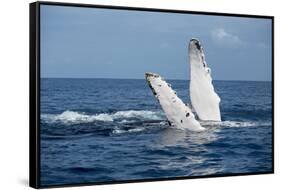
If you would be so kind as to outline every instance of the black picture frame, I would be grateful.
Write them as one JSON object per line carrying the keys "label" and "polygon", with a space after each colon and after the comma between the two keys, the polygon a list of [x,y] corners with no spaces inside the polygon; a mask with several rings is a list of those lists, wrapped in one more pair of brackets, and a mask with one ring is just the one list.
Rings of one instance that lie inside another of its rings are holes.
{"label": "black picture frame", "polygon": [[[29,183],[30,187],[37,188],[65,187],[74,186],[109,184],[131,183],[170,180],[179,180],[186,179],[219,177],[252,175],[265,174],[274,174],[274,16],[255,15],[226,13],[179,10],[161,9],[153,8],[131,7],[120,6],[98,5],[87,4],[69,3],[39,1],[29,4],[29,45],[29,56],[30,62],[29,69],[30,73],[29,78],[29,129]],[[271,27],[272,35],[271,41],[272,47],[272,71],[272,114],[272,170],[267,172],[240,173],[217,175],[193,176],[188,176],[165,178],[130,180],[125,180],[105,182],[82,183],[62,185],[41,186],[40,181],[40,5],[48,5],[61,6],[76,7],[97,8],[110,9],[154,12],[173,13],[195,14],[200,15],[206,15],[227,16],[234,17],[257,18],[261,18],[270,19],[272,23]]]}

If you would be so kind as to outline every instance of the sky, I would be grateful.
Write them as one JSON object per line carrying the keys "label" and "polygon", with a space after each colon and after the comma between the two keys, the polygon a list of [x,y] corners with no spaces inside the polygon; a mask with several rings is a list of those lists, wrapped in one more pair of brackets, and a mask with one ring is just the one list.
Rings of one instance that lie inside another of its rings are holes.
{"label": "sky", "polygon": [[236,80],[271,81],[271,53],[272,49],[271,38],[271,19],[201,15],[188,14],[118,10],[94,8],[41,5],[40,30],[41,78],[121,78],[144,79],[144,72],[155,72],[167,79],[189,79],[188,44],[191,38],[198,38],[203,46],[207,64],[212,70],[212,80]]}

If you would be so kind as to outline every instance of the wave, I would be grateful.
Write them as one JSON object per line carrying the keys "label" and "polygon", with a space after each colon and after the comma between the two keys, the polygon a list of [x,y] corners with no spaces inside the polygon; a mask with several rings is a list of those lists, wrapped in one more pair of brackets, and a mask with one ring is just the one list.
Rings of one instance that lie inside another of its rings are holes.
{"label": "wave", "polygon": [[[159,126],[167,125],[166,118],[163,112],[159,111],[137,110],[118,111],[113,113],[87,114],[86,113],[67,110],[60,114],[41,114],[41,120],[46,123],[59,123],[67,125],[76,124],[87,123],[91,123],[96,121],[107,122],[117,122],[121,124],[133,124],[140,121],[154,121],[160,124]],[[228,120],[226,121],[217,122],[215,121],[199,121],[203,127],[244,127],[265,126],[270,126],[272,125],[271,121],[232,121]],[[123,133],[118,128],[114,133]],[[135,132],[132,130],[128,132]],[[138,129],[141,130],[143,129]]]}
{"label": "wave", "polygon": [[271,126],[272,124],[271,122],[267,121],[219,121],[221,122],[215,121],[200,121],[201,125],[204,127],[208,126],[213,127],[217,127],[215,126],[222,127],[247,127],[264,126]]}
{"label": "wave", "polygon": [[117,128],[116,128],[111,132],[114,134],[130,133],[133,133],[140,132],[145,130],[145,128],[134,128],[126,130],[121,129]]}
{"label": "wave", "polygon": [[72,111],[67,110],[60,114],[41,114],[41,120],[48,123],[58,123],[69,124],[90,123],[95,121],[112,122],[116,120],[121,120],[120,123],[124,123],[131,122],[130,120],[133,119],[154,120],[162,120],[165,118],[163,114],[164,113],[151,111],[143,110],[138,110],[118,111],[119,112],[108,114],[110,113],[105,113],[89,115],[89,114]]}

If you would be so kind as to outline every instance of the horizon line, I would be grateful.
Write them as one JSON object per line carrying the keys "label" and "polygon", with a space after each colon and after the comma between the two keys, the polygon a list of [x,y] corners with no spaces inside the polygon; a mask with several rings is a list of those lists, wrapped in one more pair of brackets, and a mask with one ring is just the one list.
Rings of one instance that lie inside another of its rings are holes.
{"label": "horizon line", "polygon": [[[141,79],[143,78],[104,78],[100,77],[96,78],[88,77],[40,77],[40,79],[103,79],[101,80],[106,79],[110,79],[127,80],[145,80],[145,78]],[[258,82],[272,82],[272,80],[254,80],[238,79],[214,79],[211,81],[241,81]],[[167,78],[163,78],[166,80],[185,80],[189,81],[191,79],[179,79]]]}

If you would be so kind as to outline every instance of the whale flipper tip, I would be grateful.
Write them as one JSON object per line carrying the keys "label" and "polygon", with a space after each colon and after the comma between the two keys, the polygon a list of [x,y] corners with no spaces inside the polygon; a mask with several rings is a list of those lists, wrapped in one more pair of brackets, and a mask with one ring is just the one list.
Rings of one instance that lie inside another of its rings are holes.
{"label": "whale flipper tip", "polygon": [[160,76],[159,74],[150,72],[146,72],[145,75],[146,80],[148,77],[155,77],[156,78]]}

